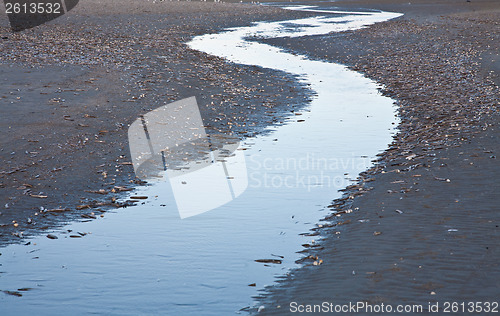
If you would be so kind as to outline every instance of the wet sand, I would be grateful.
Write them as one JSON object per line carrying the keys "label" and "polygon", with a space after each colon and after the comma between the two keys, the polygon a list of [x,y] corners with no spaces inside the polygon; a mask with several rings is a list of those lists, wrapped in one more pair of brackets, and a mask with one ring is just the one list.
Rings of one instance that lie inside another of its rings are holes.
{"label": "wet sand", "polygon": [[[164,104],[187,97],[196,96],[207,129],[219,132],[232,132],[242,138],[264,132],[269,126],[282,123],[284,117],[305,104],[309,97],[308,89],[299,86],[292,76],[255,67],[238,66],[190,49],[184,44],[193,36],[219,30],[226,27],[248,24],[255,20],[277,20],[282,18],[284,10],[245,4],[168,2],[108,1],[104,4],[94,1],[84,1],[68,14],[40,27],[18,33],[10,33],[5,15],[0,22],[0,72],[1,76],[0,97],[1,159],[4,163],[0,170],[0,246],[12,242],[22,242],[25,237],[48,230],[73,219],[89,220],[108,209],[126,206],[112,201],[142,182],[136,180],[132,168],[127,136],[128,126],[141,115]],[[288,16],[303,16],[303,14],[285,11]]]}
{"label": "wet sand", "polygon": [[[361,301],[401,304],[451,300],[484,301],[498,298],[499,260],[498,169],[498,86],[498,8],[496,1],[475,1],[458,4],[454,1],[414,1],[409,5],[388,0],[336,1],[339,6],[354,8],[374,8],[407,13],[403,18],[379,24],[365,30],[284,42],[280,45],[318,58],[344,63],[385,85],[384,93],[398,100],[402,122],[398,136],[374,169],[362,175],[363,181],[349,189],[343,199],[333,202],[332,212],[339,213],[311,232],[311,239],[326,237],[315,250],[304,249],[305,267],[286,276],[260,300],[268,314],[287,314],[290,301],[311,304],[326,301],[340,304]],[[108,2],[105,9],[92,1],[84,1],[70,14],[37,29],[17,34],[8,32],[5,17],[0,22],[1,96],[0,118],[3,165],[0,170],[0,245],[22,241],[22,237],[41,232],[67,221],[118,206],[112,200],[122,188],[136,186],[127,146],[126,129],[138,116],[169,101],[196,95],[211,128],[227,129],[228,123],[242,137],[265,131],[268,124],[278,124],[290,110],[303,105],[308,91],[289,76],[252,67],[232,65],[189,50],[181,44],[193,36],[257,20],[277,20],[308,15],[264,7],[218,3],[160,3]]]}
{"label": "wet sand", "polygon": [[[383,93],[397,100],[401,122],[398,134],[388,150],[381,154],[376,166],[360,176],[360,181],[346,190],[344,197],[332,203],[332,215],[310,232],[311,239],[321,239],[319,248],[303,250],[305,267],[292,272],[279,280],[278,285],[268,288],[260,298],[262,314],[289,314],[291,302],[308,305],[326,302],[340,305],[359,302],[374,304],[422,304],[424,313],[428,312],[428,302],[439,302],[442,313],[445,302],[498,302],[500,290],[496,281],[500,276],[500,254],[499,175],[498,151],[499,145],[498,110],[499,101],[498,68],[500,6],[490,1],[453,5],[449,2],[428,3],[415,1],[411,6],[382,1],[344,2],[335,3],[409,13],[398,20],[381,23],[364,30],[330,36],[281,42],[282,46],[320,58],[344,63],[385,85]],[[358,314],[371,314],[364,309]]]}

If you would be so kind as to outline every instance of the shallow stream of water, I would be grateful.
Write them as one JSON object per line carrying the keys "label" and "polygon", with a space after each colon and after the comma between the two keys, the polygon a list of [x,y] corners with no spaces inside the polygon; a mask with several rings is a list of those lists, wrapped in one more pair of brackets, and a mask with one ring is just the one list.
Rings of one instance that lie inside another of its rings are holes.
{"label": "shallow stream of water", "polygon": [[[321,16],[291,21],[261,23],[196,37],[189,44],[192,48],[227,59],[232,62],[276,69],[298,75],[316,94],[307,109],[288,118],[287,124],[275,128],[271,133],[231,144],[225,155],[194,158],[182,168],[165,172],[151,186],[139,188],[132,195],[149,196],[137,206],[105,213],[104,217],[90,222],[73,223],[54,233],[59,239],[50,239],[43,236],[32,239],[30,245],[11,245],[0,250],[0,291],[19,291],[23,297],[0,294],[1,311],[7,315],[20,314],[27,315],[79,314],[134,315],[140,314],[211,315],[231,314],[254,304],[252,296],[290,269],[299,266],[295,262],[300,256],[301,244],[314,242],[314,238],[300,235],[316,225],[327,213],[325,206],[340,195],[337,191],[350,183],[391,140],[396,120],[393,101],[379,94],[377,84],[338,64],[315,61],[254,40],[260,38],[309,36],[364,27],[399,16],[392,13],[374,12],[358,14],[321,12]],[[255,259],[275,259],[275,263],[258,263]],[[78,232],[88,233],[80,238],[69,238]],[[315,10],[303,6],[292,9]],[[207,163],[204,168],[189,169]]]}

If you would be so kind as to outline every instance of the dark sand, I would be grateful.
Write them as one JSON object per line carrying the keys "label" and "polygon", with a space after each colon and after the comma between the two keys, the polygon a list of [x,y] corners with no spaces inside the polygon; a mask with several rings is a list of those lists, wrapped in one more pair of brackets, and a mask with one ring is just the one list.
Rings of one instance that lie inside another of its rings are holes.
{"label": "dark sand", "polygon": [[340,305],[359,302],[374,304],[422,304],[425,312],[429,302],[457,302],[498,302],[500,295],[498,281],[500,277],[500,183],[498,107],[500,103],[499,84],[500,3],[493,1],[473,1],[469,3],[453,1],[412,1],[412,5],[374,1],[338,1],[337,6],[372,8],[408,13],[405,17],[376,25],[364,30],[311,38],[271,42],[319,58],[344,63],[385,85],[383,93],[397,99],[401,120],[400,131],[388,150],[383,153],[374,168],[361,175],[360,182],[348,189],[342,199],[333,202],[332,211],[339,216],[332,215],[311,232],[311,239],[323,238],[316,249],[304,249],[304,267],[280,279],[278,285],[267,289],[260,299],[264,314],[290,314],[290,302],[308,305],[326,302]]}
{"label": "dark sand", "polygon": [[[245,4],[182,2],[108,1],[103,4],[98,1],[84,1],[66,15],[39,27],[14,34],[8,29],[6,15],[0,21],[0,132],[0,158],[3,163],[0,169],[0,246],[13,242],[22,242],[24,237],[49,230],[70,220],[79,219],[88,220],[106,210],[126,206],[112,201],[138,183],[131,167],[127,135],[128,126],[141,115],[166,103],[196,95],[207,130],[235,133],[242,138],[264,132],[271,125],[278,124],[296,108],[304,105],[308,98],[308,90],[298,86],[294,77],[274,71],[236,65],[188,49],[185,44],[192,36],[220,30],[226,27],[247,24],[255,20],[281,19],[284,10]],[[299,16],[303,13],[285,12],[290,16]]]}
{"label": "dark sand", "polygon": [[[498,165],[498,107],[498,80],[499,6],[497,1],[421,1],[361,0],[336,2],[338,6],[353,8],[376,8],[407,13],[405,17],[358,31],[275,43],[318,58],[344,63],[385,85],[384,93],[398,100],[402,120],[401,131],[375,168],[362,175],[363,180],[332,205],[332,212],[355,211],[325,221],[322,228],[311,231],[311,240],[323,235],[322,249],[304,250],[305,268],[294,271],[260,299],[266,313],[287,314],[290,301],[311,304],[325,301],[341,304],[363,300],[399,304],[451,300],[498,300],[500,291],[496,283],[500,275]],[[289,76],[257,68],[233,65],[189,50],[181,44],[192,36],[258,20],[289,19],[306,14],[240,4],[167,2],[107,1],[105,9],[96,1],[83,1],[70,14],[38,28],[17,34],[9,33],[5,18],[0,21],[0,79],[0,137],[2,166],[0,170],[0,245],[23,240],[19,237],[46,231],[66,221],[113,207],[114,186],[135,186],[127,145],[126,128],[140,115],[167,102],[196,95],[208,127],[227,130],[228,126],[242,137],[262,132],[271,124],[278,124],[289,111],[304,104],[308,91]],[[322,259],[318,267],[311,264]]]}

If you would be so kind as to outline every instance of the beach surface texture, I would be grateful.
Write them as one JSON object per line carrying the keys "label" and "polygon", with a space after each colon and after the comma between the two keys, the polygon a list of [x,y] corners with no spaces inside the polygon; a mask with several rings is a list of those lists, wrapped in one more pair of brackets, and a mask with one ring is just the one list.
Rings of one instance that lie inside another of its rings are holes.
{"label": "beach surface texture", "polygon": [[[381,155],[374,168],[360,175],[358,182],[347,189],[343,197],[332,204],[332,215],[311,232],[311,239],[323,238],[320,248],[305,250],[304,261],[307,267],[291,272],[261,298],[263,314],[286,314],[292,311],[330,311],[341,307],[346,314],[374,314],[373,307],[390,315],[389,309],[380,309],[382,304],[411,309],[415,311],[445,313],[446,303],[497,302],[500,290],[496,280],[500,279],[499,212],[500,190],[498,152],[500,147],[498,121],[500,59],[499,55],[500,5],[493,1],[413,1],[409,3],[394,1],[338,1],[335,5],[356,7],[360,6],[405,13],[403,18],[378,24],[363,30],[326,37],[281,41],[282,46],[348,65],[385,85],[381,92],[397,100],[401,121],[399,131],[390,147]],[[351,304],[355,305],[362,302],[359,309],[344,309]]]}
{"label": "beach surface texture", "polygon": [[[261,41],[316,59],[343,64],[383,85],[380,92],[396,101],[401,122],[393,141],[370,169],[366,171],[331,204],[331,213],[308,233],[318,246],[303,249],[302,268],[293,270],[263,291],[252,313],[284,315],[301,306],[305,311],[327,302],[326,306],[357,304],[422,306],[421,313],[430,313],[437,302],[442,313],[445,302],[467,303],[497,303],[500,295],[500,181],[498,108],[500,104],[500,3],[496,0],[413,0],[339,0],[334,5],[347,10],[372,9],[404,13],[402,17],[358,30],[301,38],[266,39]],[[0,248],[81,218],[89,219],[89,210],[105,211],[127,206],[116,201],[131,188],[145,183],[135,178],[127,141],[127,127],[138,117],[169,102],[196,95],[208,131],[231,132],[243,138],[267,132],[269,127],[281,123],[286,115],[307,105],[312,92],[290,75],[263,68],[234,64],[188,48],[186,43],[195,36],[261,21],[276,21],[312,16],[317,14],[246,3],[89,0],[80,2],[70,13],[36,28],[15,33],[11,32],[6,15],[0,16],[0,197]],[[356,314],[372,314],[364,308]]]}

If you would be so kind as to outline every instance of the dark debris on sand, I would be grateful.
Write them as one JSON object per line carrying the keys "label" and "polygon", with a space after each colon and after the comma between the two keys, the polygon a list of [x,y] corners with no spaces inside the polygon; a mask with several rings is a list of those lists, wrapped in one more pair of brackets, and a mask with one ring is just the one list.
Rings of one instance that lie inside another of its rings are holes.
{"label": "dark debris on sand", "polygon": [[[254,67],[236,65],[189,49],[185,44],[192,36],[218,31],[226,27],[248,24],[255,20],[281,19],[283,10],[255,5],[193,2],[149,2],[128,0],[117,2],[83,1],[69,14],[36,28],[12,34],[4,21],[0,21],[0,74],[3,80],[0,89],[1,160],[5,162],[0,168],[0,244],[19,241],[33,232],[42,231],[86,214],[91,210],[129,206],[116,202],[123,192],[143,182],[135,179],[128,149],[127,133],[128,125],[141,115],[164,104],[195,95],[208,132],[231,132],[242,138],[265,132],[269,126],[280,124],[296,109],[308,103],[308,88],[299,86],[293,76]],[[45,212],[52,209],[68,209],[68,212]],[[298,16],[302,13],[286,12],[291,16]]]}
{"label": "dark debris on sand", "polygon": [[[341,304],[360,301],[375,304],[423,303],[426,308],[428,302],[497,300],[499,291],[496,281],[500,276],[500,254],[498,245],[500,172],[497,156],[500,146],[498,69],[484,56],[496,56],[500,50],[500,11],[495,11],[452,14],[426,19],[403,18],[378,24],[360,31],[285,42],[273,40],[275,44],[320,58],[344,63],[382,84],[381,92],[395,99],[401,121],[393,142],[377,159],[374,167],[360,174],[359,182],[347,188],[342,196],[331,204],[332,213],[307,235],[327,237],[320,242],[323,249],[303,249],[305,268],[293,271],[260,297],[262,314],[286,314],[292,301],[302,304],[320,304],[324,301]],[[309,264],[316,258],[324,259],[320,268]]]}

